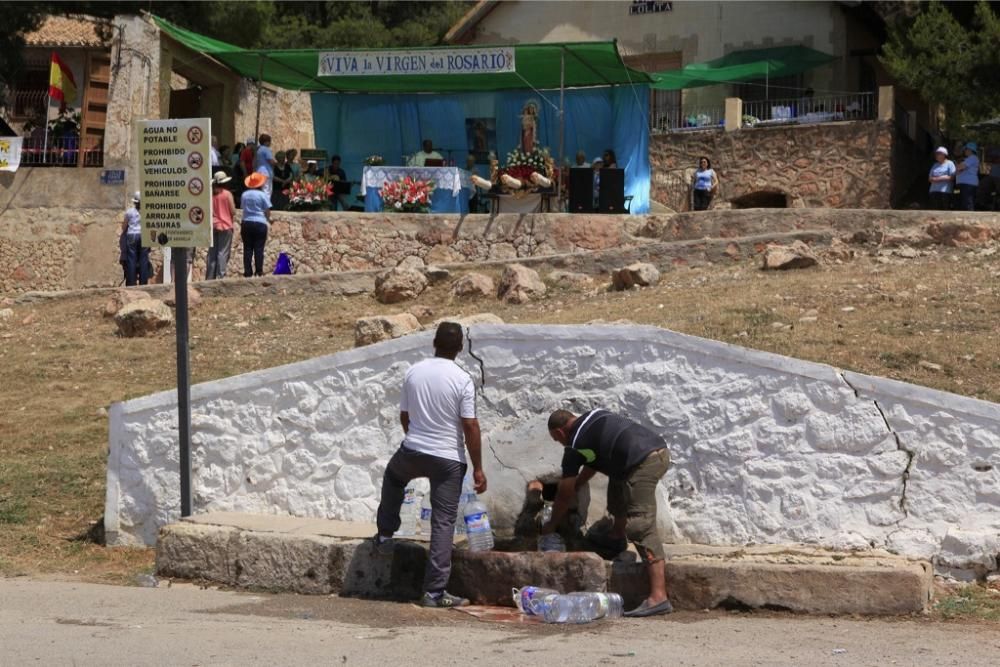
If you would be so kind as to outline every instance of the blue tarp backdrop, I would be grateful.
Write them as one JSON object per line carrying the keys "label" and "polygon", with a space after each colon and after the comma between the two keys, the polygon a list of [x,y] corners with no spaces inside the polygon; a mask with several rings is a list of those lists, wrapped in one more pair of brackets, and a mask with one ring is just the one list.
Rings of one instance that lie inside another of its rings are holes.
{"label": "blue tarp backdrop", "polygon": [[[495,118],[497,154],[502,166],[507,153],[520,142],[521,112],[527,100],[536,100],[539,110],[538,143],[549,150],[558,161],[559,136],[558,91],[548,90],[541,95],[533,91],[510,91],[489,93],[439,94],[360,94],[356,95],[313,93],[312,102],[316,146],[342,157],[342,165],[351,181],[360,180],[364,159],[371,154],[381,154],[388,165],[401,164],[403,157],[419,150],[423,138],[431,139],[438,150],[447,158],[449,148],[457,166],[464,167],[469,148],[466,127],[466,118]],[[648,109],[648,87],[636,85],[566,90],[565,155],[571,162],[578,149],[586,152],[588,162],[608,148],[615,150],[619,167],[625,168],[625,193],[633,196],[631,213],[648,213],[650,183]],[[487,177],[488,165],[478,165],[478,173]]]}

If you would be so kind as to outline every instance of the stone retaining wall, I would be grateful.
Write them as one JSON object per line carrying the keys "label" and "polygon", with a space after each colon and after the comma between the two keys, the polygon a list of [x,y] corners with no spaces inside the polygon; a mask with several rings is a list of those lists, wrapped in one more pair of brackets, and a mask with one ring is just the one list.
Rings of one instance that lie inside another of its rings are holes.
{"label": "stone retaining wall", "polygon": [[[649,327],[476,325],[471,328],[469,346],[482,363],[465,353],[459,359],[480,386],[478,412],[483,428],[489,504],[497,528],[510,529],[523,501],[525,481],[558,469],[561,450],[549,437],[544,424],[549,411],[562,406],[579,412],[598,406],[626,413],[665,436],[675,465],[660,486],[661,528],[672,541],[722,545],[801,542],[842,549],[884,547],[909,557],[933,558],[938,566],[982,573],[996,569],[1000,538],[1000,406]],[[398,390],[407,367],[430,352],[430,332],[316,359],[200,385],[193,389],[194,511],[235,511],[372,521],[384,466],[403,435],[398,423]],[[177,518],[178,492],[175,393],[167,392],[111,406],[106,533],[110,544],[153,544],[159,528]],[[602,485],[593,485],[590,517],[604,510]]]}
{"label": "stone retaining wall", "polygon": [[789,207],[873,208],[886,209],[891,208],[893,126],[888,121],[851,122],[741,129],[733,132],[714,130],[655,135],[650,138],[650,160],[652,168],[651,198],[678,211],[690,210],[689,185],[699,157],[708,156],[720,179],[720,190],[713,203],[714,208],[728,208],[734,200],[759,192],[772,192],[787,195]]}
{"label": "stone retaining wall", "polygon": [[[872,240],[892,230],[917,231],[917,236],[899,239],[910,244],[981,242],[997,237],[1000,218],[996,213],[815,209],[761,209],[753,210],[720,210],[704,213],[622,216],[555,214],[484,216],[335,213],[276,213],[265,253],[265,266],[273,267],[279,251],[288,251],[299,274],[390,268],[409,255],[421,256],[427,263],[445,264],[526,258],[632,248],[638,252],[652,240],[676,241],[830,230],[847,237],[862,231]],[[117,256],[122,210],[103,208],[101,202],[125,193],[99,190],[88,195],[80,194],[61,208],[26,207],[15,201],[0,214],[0,292],[47,291],[114,286],[123,282]],[[93,170],[71,170],[67,179],[79,189],[95,188]],[[242,276],[242,249],[237,231],[228,275]],[[193,275],[199,281],[204,274],[205,251],[198,251]],[[57,187],[46,175],[35,186],[29,178],[23,187]],[[159,267],[162,256],[158,248],[152,251],[153,264]],[[60,182],[67,194],[75,190]]]}

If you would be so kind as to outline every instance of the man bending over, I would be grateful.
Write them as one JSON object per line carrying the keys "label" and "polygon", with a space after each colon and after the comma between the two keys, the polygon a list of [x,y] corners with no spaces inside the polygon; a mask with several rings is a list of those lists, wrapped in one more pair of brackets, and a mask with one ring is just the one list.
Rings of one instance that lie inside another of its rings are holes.
{"label": "man bending over", "polygon": [[553,532],[569,508],[578,488],[585,484],[599,471],[609,477],[607,507],[615,519],[611,537],[621,540],[623,549],[626,537],[633,542],[646,565],[649,579],[649,596],[635,609],[624,613],[629,617],[642,617],[673,612],[666,590],[664,552],[657,525],[655,492],[657,485],[670,466],[670,457],[662,438],[648,429],[622,416],[603,410],[593,410],[578,416],[564,410],[557,410],[550,415],[547,427],[552,438],[563,445],[562,478],[559,484],[551,520],[541,527],[542,535]]}

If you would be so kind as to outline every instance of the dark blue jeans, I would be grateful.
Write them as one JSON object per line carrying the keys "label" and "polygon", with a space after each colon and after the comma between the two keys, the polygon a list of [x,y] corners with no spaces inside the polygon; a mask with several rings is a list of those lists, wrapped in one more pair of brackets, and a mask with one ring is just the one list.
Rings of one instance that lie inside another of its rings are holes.
{"label": "dark blue jeans", "polygon": [[960,210],[971,211],[975,211],[975,202],[977,190],[977,186],[969,184],[958,184],[957,187],[959,191],[960,207],[959,205]]}
{"label": "dark blue jeans", "polygon": [[139,284],[144,285],[148,283],[150,275],[149,248],[141,246],[141,234],[126,234],[124,239],[123,260],[126,286],[132,286]]}
{"label": "dark blue jeans", "polygon": [[264,250],[268,233],[268,226],[264,223],[249,221],[244,221],[241,225],[241,238],[243,245],[244,276],[247,277],[263,275],[263,264]]}

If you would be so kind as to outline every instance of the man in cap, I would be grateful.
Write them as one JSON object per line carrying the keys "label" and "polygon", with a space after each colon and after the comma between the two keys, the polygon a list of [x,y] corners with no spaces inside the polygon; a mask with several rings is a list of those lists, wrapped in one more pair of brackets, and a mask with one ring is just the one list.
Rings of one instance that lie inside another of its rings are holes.
{"label": "man in cap", "polygon": [[462,327],[453,321],[439,324],[433,343],[435,356],[416,363],[406,373],[400,398],[400,419],[405,436],[403,442],[390,460],[384,474],[377,517],[378,532],[373,539],[374,548],[381,554],[390,555],[393,547],[392,536],[400,527],[400,511],[406,486],[413,478],[426,477],[430,480],[432,533],[423,587],[422,607],[445,608],[468,604],[468,600],[450,594],[444,589],[450,577],[454,528],[463,481],[467,469],[465,449],[472,464],[474,488],[477,493],[484,493],[488,483],[481,462],[481,436],[475,408],[475,389],[472,378],[454,360],[463,347]]}
{"label": "man in cap", "polygon": [[638,607],[624,614],[630,617],[643,617],[673,612],[673,608],[666,591],[664,550],[657,523],[656,487],[670,466],[670,457],[663,439],[654,432],[624,417],[598,408],[578,416],[566,410],[557,410],[550,415],[547,426],[551,437],[563,446],[562,475],[553,506],[551,518],[540,530],[543,535],[552,533],[568,511],[579,487],[583,487],[598,471],[609,477],[607,506],[615,521],[611,536],[624,551],[626,537],[633,542],[646,566],[649,579],[649,595]]}
{"label": "man in cap", "polygon": [[148,283],[150,272],[149,247],[143,246],[141,232],[140,204],[141,197],[140,192],[136,191],[131,198],[131,205],[125,212],[122,223],[122,232],[120,238],[120,261],[123,265],[125,282],[127,286],[144,285]]}

